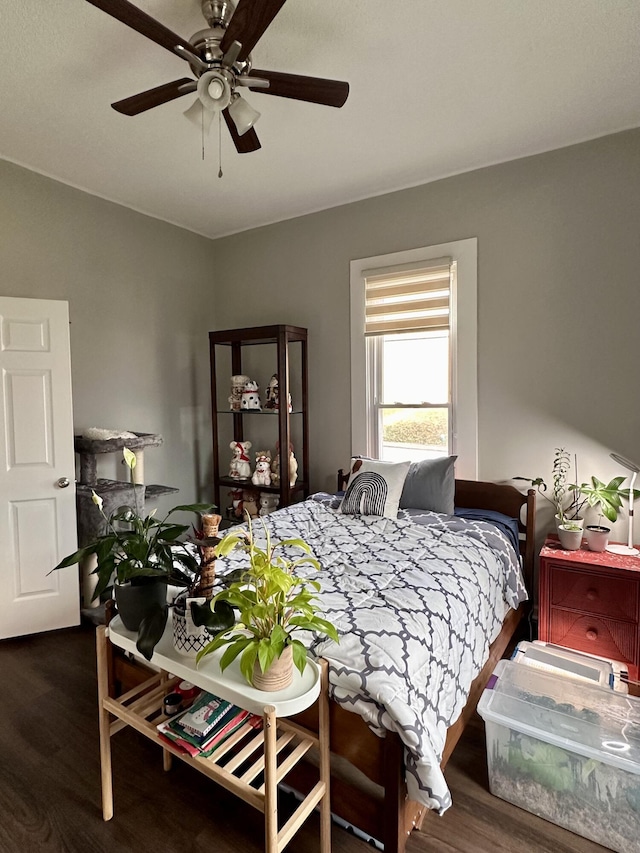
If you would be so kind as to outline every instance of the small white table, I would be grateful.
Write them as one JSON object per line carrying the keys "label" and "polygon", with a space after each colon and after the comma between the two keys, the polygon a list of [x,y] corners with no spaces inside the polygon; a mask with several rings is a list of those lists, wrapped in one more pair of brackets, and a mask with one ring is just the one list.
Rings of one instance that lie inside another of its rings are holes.
{"label": "small white table", "polygon": [[[303,676],[295,669],[293,685],[284,690],[268,694],[251,687],[240,673],[237,661],[222,673],[219,666],[220,651],[204,658],[196,669],[195,660],[180,655],[174,649],[170,622],[149,663],[160,670],[141,684],[117,698],[111,696],[109,690],[110,645],[115,645],[146,663],[136,648],[136,633],[125,629],[118,616],[107,626],[97,628],[97,659],[103,818],[108,821],[113,815],[113,795],[110,738],[124,727],[131,726],[163,748],[164,770],[170,770],[172,754],[181,759],[265,814],[265,853],[280,853],[318,804],[321,816],[320,853],[330,853],[331,841],[328,679],[326,662],[309,660]],[[157,725],[167,719],[162,710],[164,696],[181,680],[187,680],[204,690],[263,717],[263,731],[257,731],[247,723],[225,740],[210,757],[192,757],[159,737]],[[277,786],[313,746],[319,751],[319,780],[282,827],[278,827]],[[317,734],[285,719],[318,701],[319,729]]]}

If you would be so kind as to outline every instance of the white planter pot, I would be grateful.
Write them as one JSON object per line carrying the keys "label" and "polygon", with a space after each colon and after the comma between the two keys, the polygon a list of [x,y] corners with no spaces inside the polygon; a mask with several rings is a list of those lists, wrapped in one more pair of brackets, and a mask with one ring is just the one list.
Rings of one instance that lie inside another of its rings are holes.
{"label": "white planter pot", "polygon": [[581,547],[583,533],[582,529],[575,530],[567,529],[567,525],[560,525],[558,528],[558,535],[563,549],[572,551],[577,550]]}
{"label": "white planter pot", "polygon": [[198,653],[213,637],[204,626],[199,627],[194,624],[189,610],[184,605],[189,605],[192,600],[200,604],[204,603],[205,598],[191,598],[187,599],[178,597],[174,603],[172,610],[173,634],[173,644],[178,653],[187,657],[195,658]]}
{"label": "white planter pot", "polygon": [[608,538],[610,533],[610,529],[606,527],[597,525],[590,525],[585,528],[585,540],[590,550],[596,552],[603,552],[608,544]]}

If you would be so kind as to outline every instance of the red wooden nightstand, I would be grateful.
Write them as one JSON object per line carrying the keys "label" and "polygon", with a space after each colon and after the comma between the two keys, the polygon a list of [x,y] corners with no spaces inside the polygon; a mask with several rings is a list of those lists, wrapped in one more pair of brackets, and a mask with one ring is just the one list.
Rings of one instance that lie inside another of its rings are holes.
{"label": "red wooden nightstand", "polygon": [[640,557],[616,555],[608,552],[593,552],[584,547],[576,551],[562,550],[556,537],[549,537],[540,553],[539,598],[539,639],[577,650],[627,663],[631,680],[637,680],[640,664]]}

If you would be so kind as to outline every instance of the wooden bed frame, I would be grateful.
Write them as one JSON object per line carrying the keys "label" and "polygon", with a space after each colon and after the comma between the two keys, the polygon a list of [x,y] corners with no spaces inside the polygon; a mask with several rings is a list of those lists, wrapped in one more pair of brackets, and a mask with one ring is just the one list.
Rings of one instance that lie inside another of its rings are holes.
{"label": "wooden bed frame", "polygon": [[[408,799],[405,780],[403,744],[397,734],[388,732],[385,738],[376,737],[362,718],[330,701],[332,769],[331,786],[331,809],[336,815],[384,844],[385,853],[403,853],[407,839],[412,829],[420,829],[428,809]],[[535,492],[532,488],[524,495],[512,486],[485,482],[456,480],[455,503],[459,507],[491,509],[519,519],[521,552],[527,589],[531,592],[533,587]],[[506,614],[501,632],[491,646],[489,657],[482,670],[472,684],[468,701],[460,716],[448,731],[441,766],[444,768],[467,723],[474,713],[481,694],[498,661],[504,654],[529,607],[526,603]],[[117,684],[122,692],[134,686],[149,676],[146,668],[121,656],[114,656],[110,664],[109,679],[112,688]],[[287,782],[304,794],[317,782],[317,770],[301,762],[287,778]],[[315,707],[296,718],[305,726],[317,731],[317,711]],[[338,492],[343,488],[348,478],[341,470],[338,475]],[[111,605],[107,613],[107,624],[114,610]]]}
{"label": "wooden bed frame", "polygon": [[[408,836],[413,829],[420,829],[428,809],[408,799],[404,771],[404,749],[398,734],[388,732],[385,738],[376,737],[361,717],[331,701],[330,706],[332,763],[331,796],[331,811],[350,824],[383,843],[385,853],[403,853]],[[512,486],[486,482],[455,480],[455,505],[460,507],[490,509],[518,519],[520,532],[520,547],[526,584],[530,594],[533,588],[535,505],[535,491],[531,488],[525,495]],[[467,723],[473,715],[482,692],[498,661],[504,654],[528,608],[528,602],[506,614],[501,632],[491,646],[488,660],[472,685],[467,703],[460,716],[448,730],[441,767],[445,767]],[[302,764],[291,782],[305,792],[315,775]],[[312,727],[318,726],[311,709],[298,717],[301,723]],[[341,469],[338,474],[338,492],[345,487],[348,477]]]}

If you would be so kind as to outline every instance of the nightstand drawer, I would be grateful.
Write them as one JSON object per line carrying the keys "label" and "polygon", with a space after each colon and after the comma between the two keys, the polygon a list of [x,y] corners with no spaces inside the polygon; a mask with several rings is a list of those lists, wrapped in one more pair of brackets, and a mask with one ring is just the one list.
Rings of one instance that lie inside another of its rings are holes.
{"label": "nightstand drawer", "polygon": [[556,644],[611,659],[635,664],[637,656],[637,627],[633,623],[604,619],[597,617],[577,614],[570,611],[552,608],[550,616],[550,635],[547,639]]}
{"label": "nightstand drawer", "polygon": [[638,594],[638,581],[634,579],[592,574],[588,572],[563,569],[551,564],[551,606],[579,610],[597,615],[621,619],[635,620],[637,616]]}

